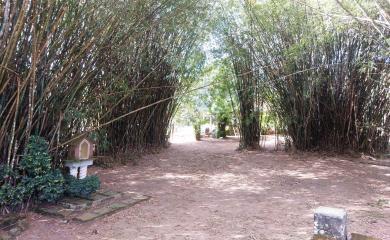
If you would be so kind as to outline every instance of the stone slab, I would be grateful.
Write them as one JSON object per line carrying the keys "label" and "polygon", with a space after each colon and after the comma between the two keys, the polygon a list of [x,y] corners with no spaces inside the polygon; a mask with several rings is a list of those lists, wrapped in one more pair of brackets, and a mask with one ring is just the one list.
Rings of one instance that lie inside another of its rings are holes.
{"label": "stone slab", "polygon": [[332,238],[336,240],[347,240],[347,212],[343,209],[324,207],[320,207],[315,209],[314,218],[314,234],[319,235],[324,237],[328,237]]}
{"label": "stone slab", "polygon": [[49,206],[44,206],[36,208],[36,212],[46,215],[52,216],[59,217],[67,219],[73,212],[73,210],[64,208],[63,206],[53,205]]}
{"label": "stone slab", "polygon": [[115,198],[118,198],[123,196],[123,193],[109,190],[100,190],[102,191],[98,191],[98,193],[103,195]]}
{"label": "stone slab", "polygon": [[379,239],[363,235],[355,233],[352,233],[351,240],[379,240]]}
{"label": "stone slab", "polygon": [[26,216],[17,214],[12,214],[4,217],[0,217],[0,229],[4,230],[11,226],[16,225],[19,221],[24,220]]}
{"label": "stone slab", "polygon": [[95,213],[91,212],[87,212],[82,214],[72,219],[74,220],[82,222],[86,222],[91,221],[99,217],[99,215]]}
{"label": "stone slab", "polygon": [[93,211],[93,213],[97,214],[99,218],[100,217],[111,213],[115,210],[117,209],[113,209],[108,207],[100,207],[102,208],[98,208]]}
{"label": "stone slab", "polygon": [[130,199],[125,199],[120,202],[124,204],[125,204],[129,206],[135,205],[136,203],[140,202],[140,200],[129,198]]}
{"label": "stone slab", "polygon": [[67,198],[63,198],[59,203],[61,205],[66,208],[74,210],[82,210],[87,208],[93,204],[94,203],[90,200],[81,198],[73,197],[65,197]]}
{"label": "stone slab", "polygon": [[80,222],[86,222],[91,221],[104,216],[107,216],[116,212],[119,209],[114,209],[106,207],[104,207],[102,208],[96,209],[91,212],[86,212],[79,215],[72,219]]}
{"label": "stone slab", "polygon": [[92,201],[91,206],[96,206],[108,201],[114,198],[114,196],[110,195],[105,195],[101,193],[97,192],[90,195],[91,196],[84,198],[90,201]]}
{"label": "stone slab", "polygon": [[11,240],[15,238],[8,233],[9,232],[1,231],[0,229],[0,240]]}
{"label": "stone slab", "polygon": [[0,240],[3,240],[16,239],[21,233],[27,229],[29,225],[27,220],[25,219],[25,215],[21,214],[10,214],[12,215],[0,217]]}
{"label": "stone slab", "polygon": [[104,207],[99,208],[87,211],[73,218],[73,220],[79,221],[82,222],[86,222],[94,220],[98,218],[110,215],[124,209],[132,206],[136,204],[144,201],[150,198],[148,196],[148,198],[140,200],[141,199],[136,199],[130,198],[122,200],[110,204]]}
{"label": "stone slab", "polygon": [[138,203],[148,200],[150,197],[138,193],[130,192],[125,193],[112,191],[98,191],[87,199],[81,198],[75,198],[69,197],[62,199],[57,205],[43,205],[36,209],[37,212],[48,215],[67,219],[71,219],[82,222],[85,222],[93,220],[97,218],[112,214],[116,212],[132,206]]}
{"label": "stone slab", "polygon": [[130,192],[126,192],[125,195],[126,197],[139,200],[147,200],[151,197],[150,196],[144,195],[142,195],[138,193]]}
{"label": "stone slab", "polygon": [[315,234],[312,239],[313,240],[333,240],[335,239],[327,236]]}
{"label": "stone slab", "polygon": [[112,209],[117,210],[127,207],[127,205],[123,203],[112,203],[114,204],[110,204],[108,207]]}

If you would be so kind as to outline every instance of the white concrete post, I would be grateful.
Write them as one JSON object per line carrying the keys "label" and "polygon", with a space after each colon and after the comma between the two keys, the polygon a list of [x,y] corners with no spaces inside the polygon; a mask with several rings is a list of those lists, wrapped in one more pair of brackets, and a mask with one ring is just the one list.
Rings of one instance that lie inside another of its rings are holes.
{"label": "white concrete post", "polygon": [[79,175],[79,179],[84,179],[87,175],[87,166],[83,166],[81,167],[80,168]]}
{"label": "white concrete post", "polygon": [[75,176],[73,177],[77,178],[78,172],[78,167],[72,167],[68,168],[70,169],[70,175]]}

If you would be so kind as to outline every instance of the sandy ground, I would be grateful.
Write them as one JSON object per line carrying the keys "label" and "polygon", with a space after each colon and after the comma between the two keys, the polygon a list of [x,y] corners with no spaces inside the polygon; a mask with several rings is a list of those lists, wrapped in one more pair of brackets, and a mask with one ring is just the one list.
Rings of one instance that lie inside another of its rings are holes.
{"label": "sandy ground", "polygon": [[341,207],[348,210],[350,231],[374,236],[384,240],[390,240],[390,168],[356,163],[343,158],[325,157],[314,154],[290,155],[284,152],[236,152],[238,144],[236,140],[207,140],[198,142],[175,143],[168,149],[158,154],[146,156],[140,161],[138,166],[124,166],[106,170],[97,168],[93,169],[101,178],[104,188],[135,191],[152,196],[151,200],[110,216],[86,224],[70,223],[32,213],[29,215],[30,227],[19,239],[38,239],[42,240],[65,239],[113,239],[200,240],[204,239],[219,240],[239,239],[250,240],[279,240],[288,239],[297,240],[310,239],[313,229],[313,210],[319,206]]}

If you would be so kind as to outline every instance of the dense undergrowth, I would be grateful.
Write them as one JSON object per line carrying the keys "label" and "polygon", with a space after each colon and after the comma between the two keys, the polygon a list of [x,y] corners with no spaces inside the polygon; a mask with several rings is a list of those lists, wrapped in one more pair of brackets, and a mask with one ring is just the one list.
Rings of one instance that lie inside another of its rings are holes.
{"label": "dense undergrowth", "polygon": [[100,187],[100,182],[97,176],[89,176],[83,179],[76,179],[63,173],[58,169],[52,168],[52,158],[48,152],[48,144],[43,138],[35,136],[31,136],[28,144],[26,153],[22,158],[19,165],[13,168],[9,168],[0,164],[0,209],[2,213],[7,213],[18,210],[25,210],[31,204],[39,202],[47,202],[52,203],[57,201],[66,195],[68,196],[87,197],[94,192]]}

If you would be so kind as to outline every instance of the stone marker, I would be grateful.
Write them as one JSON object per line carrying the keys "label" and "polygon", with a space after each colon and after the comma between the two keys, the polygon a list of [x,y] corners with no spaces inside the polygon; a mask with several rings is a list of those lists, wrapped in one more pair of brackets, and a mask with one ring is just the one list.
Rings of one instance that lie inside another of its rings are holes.
{"label": "stone marker", "polygon": [[328,236],[318,235],[317,234],[313,236],[312,240],[334,240],[334,238],[326,237]]}
{"label": "stone marker", "polygon": [[380,240],[372,237],[371,237],[355,233],[352,233],[352,237],[351,240]]}
{"label": "stone marker", "polygon": [[347,214],[345,210],[341,209],[325,207],[320,207],[315,210],[314,217],[314,234],[320,236],[327,237],[331,239],[340,240],[347,240]]}

